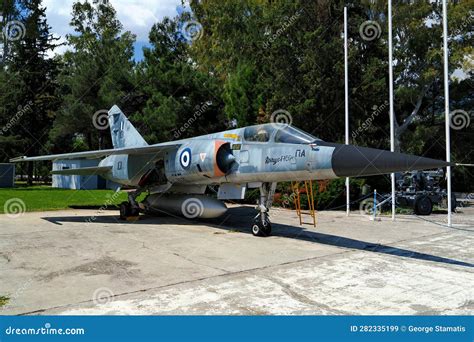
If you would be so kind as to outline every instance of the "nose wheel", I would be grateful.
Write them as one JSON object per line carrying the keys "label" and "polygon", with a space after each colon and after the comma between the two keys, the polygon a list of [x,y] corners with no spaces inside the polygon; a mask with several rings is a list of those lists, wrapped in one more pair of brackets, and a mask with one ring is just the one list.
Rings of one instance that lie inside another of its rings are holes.
{"label": "nose wheel", "polygon": [[260,193],[259,204],[256,208],[259,212],[255,218],[251,229],[254,236],[258,236],[263,237],[270,236],[272,230],[268,212],[271,207],[272,201],[276,186],[276,183],[263,183],[260,187]]}
{"label": "nose wheel", "polygon": [[271,235],[271,224],[267,213],[263,213],[263,220],[262,218],[262,214],[259,214],[255,219],[254,223],[252,226],[252,234],[255,236],[265,237]]}

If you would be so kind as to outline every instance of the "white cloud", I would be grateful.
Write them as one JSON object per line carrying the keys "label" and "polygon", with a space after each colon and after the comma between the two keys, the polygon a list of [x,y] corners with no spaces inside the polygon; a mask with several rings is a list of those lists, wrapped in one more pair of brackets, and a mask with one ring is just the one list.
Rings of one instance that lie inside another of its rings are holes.
{"label": "white cloud", "polygon": [[[137,42],[144,43],[148,41],[148,34],[153,24],[166,16],[172,17],[177,15],[176,7],[181,5],[181,0],[109,0],[117,12],[118,18],[121,22],[125,31],[130,31],[137,36]],[[73,29],[69,25],[71,17],[72,6],[75,0],[43,0],[43,5],[47,8],[46,12],[48,23],[52,28],[51,32],[57,37],[61,37],[63,42],[66,34],[73,33]],[[66,50],[65,46],[55,50],[55,53],[62,53]]]}
{"label": "white cloud", "polygon": [[163,17],[168,16],[172,17],[177,15],[176,8],[182,2],[179,0],[110,0],[117,11],[118,17],[122,23],[125,30],[129,30],[133,33],[137,35],[137,41],[148,41],[148,35],[151,28],[154,23],[163,19]]}

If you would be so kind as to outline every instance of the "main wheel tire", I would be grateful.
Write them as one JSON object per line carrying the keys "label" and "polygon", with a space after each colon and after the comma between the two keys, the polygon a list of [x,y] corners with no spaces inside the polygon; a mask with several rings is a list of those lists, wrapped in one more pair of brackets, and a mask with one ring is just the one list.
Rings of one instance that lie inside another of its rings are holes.
{"label": "main wheel tire", "polygon": [[120,219],[122,220],[126,220],[130,215],[131,217],[131,206],[129,202],[122,202],[120,205]]}
{"label": "main wheel tire", "polygon": [[432,212],[433,205],[429,197],[425,196],[421,196],[416,199],[414,208],[417,215],[421,215],[423,216],[430,215]]}
{"label": "main wheel tire", "polygon": [[139,216],[140,212],[140,209],[137,207],[135,207],[131,206],[130,209],[130,216],[134,217]]}

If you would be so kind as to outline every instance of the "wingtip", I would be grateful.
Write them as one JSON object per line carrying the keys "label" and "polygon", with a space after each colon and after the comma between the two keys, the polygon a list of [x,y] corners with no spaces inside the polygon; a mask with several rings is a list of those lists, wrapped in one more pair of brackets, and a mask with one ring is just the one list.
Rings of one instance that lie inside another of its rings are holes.
{"label": "wingtip", "polygon": [[22,161],[28,157],[24,156],[19,156],[21,157],[17,157],[9,159],[9,162],[12,163],[18,162]]}

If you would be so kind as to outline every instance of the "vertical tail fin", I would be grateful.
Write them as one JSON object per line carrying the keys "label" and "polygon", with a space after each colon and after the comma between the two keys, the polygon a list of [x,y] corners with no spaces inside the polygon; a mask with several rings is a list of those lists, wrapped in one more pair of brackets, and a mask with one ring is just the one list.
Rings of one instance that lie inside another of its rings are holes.
{"label": "vertical tail fin", "polygon": [[108,117],[112,140],[113,146],[114,148],[118,148],[140,146],[144,146],[148,145],[147,143],[124,114],[123,113],[118,106],[114,105],[108,112]]}

